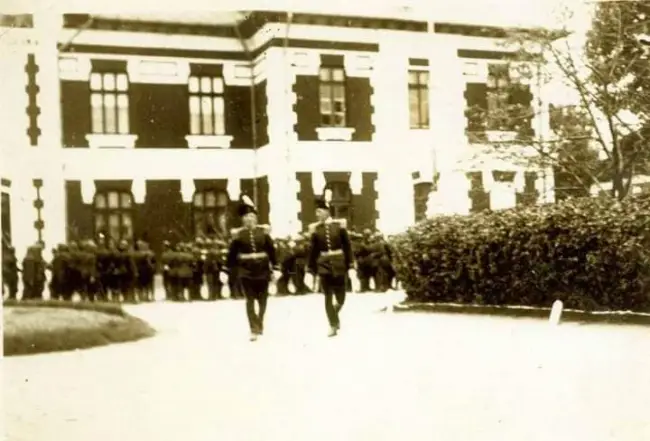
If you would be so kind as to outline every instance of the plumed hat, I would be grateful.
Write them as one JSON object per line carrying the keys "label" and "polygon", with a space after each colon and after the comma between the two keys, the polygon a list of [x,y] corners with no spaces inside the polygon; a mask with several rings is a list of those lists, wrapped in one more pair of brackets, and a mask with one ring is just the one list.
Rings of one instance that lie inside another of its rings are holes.
{"label": "plumed hat", "polygon": [[332,197],[332,192],[329,188],[324,191],[323,197],[319,198],[315,201],[315,205],[317,209],[322,209],[329,210],[330,208],[330,204]]}
{"label": "plumed hat", "polygon": [[246,195],[242,194],[240,197],[238,211],[239,216],[244,216],[250,213],[257,213],[255,205],[251,199]]}

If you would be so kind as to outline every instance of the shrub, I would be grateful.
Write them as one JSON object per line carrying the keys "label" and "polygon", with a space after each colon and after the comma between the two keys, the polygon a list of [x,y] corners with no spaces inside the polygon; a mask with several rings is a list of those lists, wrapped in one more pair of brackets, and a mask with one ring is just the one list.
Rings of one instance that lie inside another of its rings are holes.
{"label": "shrub", "polygon": [[124,312],[119,305],[39,301],[28,301],[24,302],[5,302],[3,314],[4,323],[3,342],[4,356],[22,355],[89,348],[113,343],[133,341],[153,336],[156,332],[145,322]]}
{"label": "shrub", "polygon": [[622,202],[609,198],[589,198],[568,200],[557,204],[516,208],[495,212],[484,212],[466,216],[444,216],[425,220],[392,239],[395,252],[395,268],[407,294],[408,301],[496,305],[550,306],[555,299],[563,299],[566,307],[584,310],[621,310],[650,311],[650,197],[630,197]]}

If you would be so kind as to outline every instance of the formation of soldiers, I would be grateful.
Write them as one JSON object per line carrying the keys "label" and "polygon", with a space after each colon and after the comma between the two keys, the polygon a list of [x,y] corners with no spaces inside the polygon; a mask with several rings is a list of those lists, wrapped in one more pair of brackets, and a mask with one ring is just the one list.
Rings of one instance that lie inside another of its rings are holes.
{"label": "formation of soldiers", "polygon": [[[42,245],[30,246],[21,262],[11,246],[3,246],[3,297],[17,299],[20,278],[23,286],[22,299],[43,299],[47,285],[52,299],[71,300],[76,293],[86,301],[145,302],[154,301],[154,281],[156,273],[162,274],[165,298],[171,301],[213,300],[242,297],[236,274],[231,274],[226,266],[229,240],[218,237],[199,238],[192,242],[172,244],[164,241],[161,253],[157,256],[144,241],[114,243],[101,236],[96,240],[74,241],[54,247],[51,262],[44,261]],[[381,234],[366,229],[363,233],[349,232],[356,265],[359,292],[384,292],[396,286],[390,248]],[[302,233],[295,237],[274,239],[280,272],[275,284],[276,295],[299,295],[321,291],[321,286],[310,286],[306,278],[310,244],[309,233]]]}

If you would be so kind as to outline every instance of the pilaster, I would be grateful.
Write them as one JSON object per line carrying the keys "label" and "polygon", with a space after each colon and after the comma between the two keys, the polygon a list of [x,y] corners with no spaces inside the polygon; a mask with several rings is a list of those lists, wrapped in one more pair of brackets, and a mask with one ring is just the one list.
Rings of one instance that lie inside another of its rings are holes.
{"label": "pilaster", "polygon": [[377,190],[378,194],[377,209],[379,216],[376,228],[387,234],[399,233],[412,224],[414,219],[413,188],[410,166],[410,162],[403,160],[405,137],[409,128],[408,99],[408,59],[399,45],[387,38],[379,44],[381,49],[375,60],[375,67],[371,78],[374,90],[374,97],[377,103],[394,103],[394,105],[375,105],[374,118],[376,130],[374,137],[377,147],[378,169]]}
{"label": "pilaster", "polygon": [[430,109],[432,133],[435,133],[435,150],[437,161],[437,166],[440,171],[453,169],[467,147],[467,139],[465,134],[466,126],[465,113],[465,102],[464,93],[466,81],[463,75],[463,66],[456,53],[456,48],[446,45],[438,44],[433,46],[432,66],[444,66],[444,69],[433,69],[430,78]]}
{"label": "pilaster", "polygon": [[38,71],[36,79],[39,88],[37,103],[40,110],[38,121],[40,136],[38,140],[38,157],[46,158],[49,166],[39,167],[40,177],[43,181],[41,196],[43,200],[42,219],[44,224],[43,233],[43,239],[48,253],[56,245],[66,240],[66,231],[65,188],[63,176],[61,152],[62,135],[60,97],[59,62],[58,58],[57,37],[60,33],[63,25],[63,16],[49,9],[34,14],[34,23],[38,44],[35,54]]}
{"label": "pilaster", "polygon": [[33,224],[37,220],[36,209],[33,204],[36,197],[36,190],[33,185],[32,180],[27,176],[19,176],[13,175],[10,190],[11,203],[10,218],[12,233],[12,243],[16,250],[16,256],[20,261],[24,257],[28,246],[36,244],[38,239],[37,232]]}

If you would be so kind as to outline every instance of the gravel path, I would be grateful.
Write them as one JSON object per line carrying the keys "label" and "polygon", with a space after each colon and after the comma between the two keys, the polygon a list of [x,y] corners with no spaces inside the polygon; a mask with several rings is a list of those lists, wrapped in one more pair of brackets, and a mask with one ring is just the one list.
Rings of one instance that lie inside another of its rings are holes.
{"label": "gravel path", "polygon": [[650,329],[641,327],[566,324],[552,329],[543,321],[479,316],[375,313],[387,298],[371,294],[351,296],[342,316],[342,335],[328,340],[321,296],[271,299],[264,338],[257,342],[249,343],[242,301],[187,304],[152,304],[129,307],[131,312],[150,322],[160,332],[156,337],[137,342],[74,352],[8,358],[3,361],[5,426],[8,441],[240,441],[400,440],[477,441],[645,441],[650,440]]}

